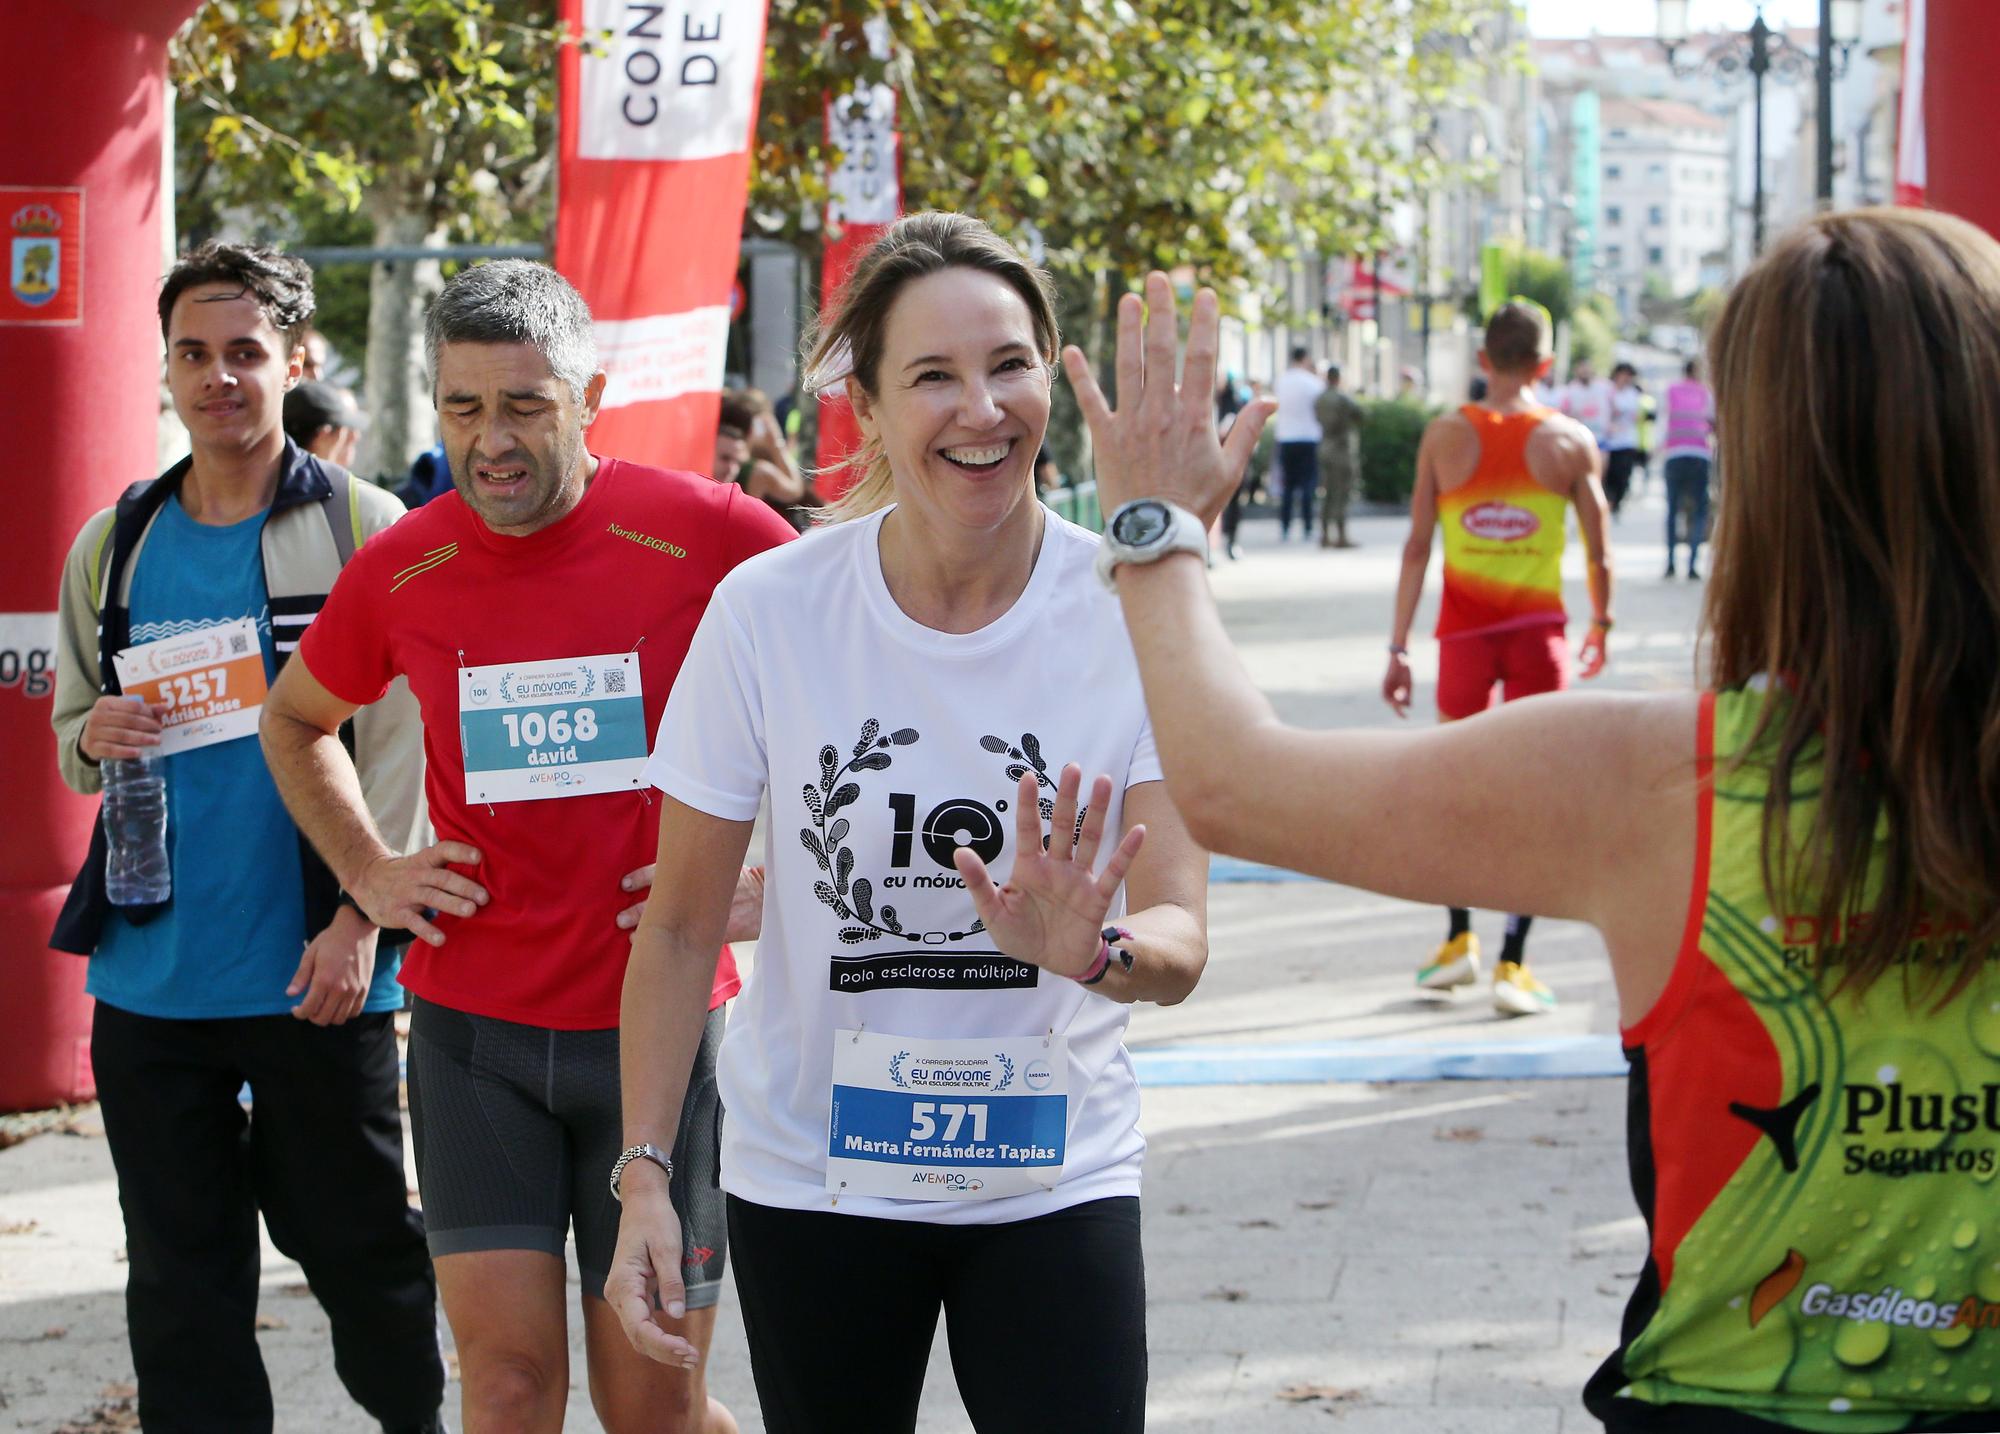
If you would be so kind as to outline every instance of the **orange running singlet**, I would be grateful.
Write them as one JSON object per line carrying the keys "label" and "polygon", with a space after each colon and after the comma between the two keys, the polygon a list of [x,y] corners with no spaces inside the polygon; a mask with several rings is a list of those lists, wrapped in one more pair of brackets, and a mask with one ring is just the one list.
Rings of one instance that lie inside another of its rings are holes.
{"label": "orange running singlet", "polygon": [[1506,416],[1475,405],[1465,405],[1459,412],[1477,430],[1481,456],[1472,476],[1462,487],[1438,495],[1438,509],[1444,540],[1444,594],[1435,635],[1441,639],[1565,620],[1560,571],[1569,499],[1538,484],[1529,471],[1524,451],[1531,434],[1553,411],[1544,407]]}

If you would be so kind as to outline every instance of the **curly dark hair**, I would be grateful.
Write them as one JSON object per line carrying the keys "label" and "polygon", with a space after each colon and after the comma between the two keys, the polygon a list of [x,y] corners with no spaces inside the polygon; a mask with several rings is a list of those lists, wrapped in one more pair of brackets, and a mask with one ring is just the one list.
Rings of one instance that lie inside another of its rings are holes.
{"label": "curly dark hair", "polygon": [[179,296],[190,288],[207,284],[237,284],[240,294],[253,296],[267,317],[293,347],[303,342],[315,310],[312,272],[303,260],[270,248],[213,239],[180,257],[166,277],[159,296],[158,309],[163,339],[168,333],[172,311]]}

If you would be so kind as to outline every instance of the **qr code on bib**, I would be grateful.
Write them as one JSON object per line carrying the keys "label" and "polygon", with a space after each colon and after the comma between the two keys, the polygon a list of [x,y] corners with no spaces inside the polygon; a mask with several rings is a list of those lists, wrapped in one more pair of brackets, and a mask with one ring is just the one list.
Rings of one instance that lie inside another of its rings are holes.
{"label": "qr code on bib", "polygon": [[248,636],[242,633],[235,633],[230,635],[230,648],[232,656],[242,656],[248,653]]}
{"label": "qr code on bib", "polygon": [[621,670],[611,670],[604,674],[605,689],[607,694],[623,694],[626,690],[626,674]]}

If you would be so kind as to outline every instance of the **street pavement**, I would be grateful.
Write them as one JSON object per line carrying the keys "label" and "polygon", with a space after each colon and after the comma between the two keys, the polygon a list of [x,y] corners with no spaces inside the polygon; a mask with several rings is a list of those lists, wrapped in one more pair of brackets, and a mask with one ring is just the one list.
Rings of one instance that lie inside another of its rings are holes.
{"label": "street pavement", "polygon": [[[1614,1347],[1621,1309],[1644,1259],[1644,1235],[1624,1174],[1622,1077],[1255,1083],[1258,1052],[1368,1062],[1374,1055],[1559,1046],[1601,1061],[1617,1023],[1602,942],[1581,924],[1538,921],[1529,947],[1535,969],[1562,997],[1553,1016],[1515,1023],[1496,1019],[1481,987],[1450,999],[1418,996],[1412,970],[1442,936],[1441,912],[1314,881],[1238,879],[1273,875],[1225,863],[1211,892],[1211,961],[1199,990],[1180,1007],[1136,1010],[1128,1041],[1145,1070],[1146,1192],[1144,1200],[1151,1362],[1149,1428],[1179,1434],[1336,1430],[1349,1434],[1556,1434],[1597,1428],[1578,1402],[1583,1379]],[[0,1152],[0,1429],[94,1432],[136,1427],[122,1313],[123,1239],[110,1160],[91,1108],[69,1127]],[[1241,562],[1218,561],[1213,584],[1250,672],[1286,720],[1305,726],[1392,726],[1378,691],[1404,520],[1361,516],[1352,553],[1276,541],[1275,521],[1256,512],[1244,524]],[[1618,618],[1606,688],[1684,686],[1691,682],[1699,584],[1664,581],[1657,482],[1614,528]],[[333,1376],[325,1317],[295,1266],[266,1244],[259,1330],[283,1431],[372,1431]],[[733,1290],[725,1294],[710,1379],[745,1431],[762,1430]],[[971,1428],[953,1388],[940,1328],[919,1426],[923,1434],[961,1434]],[[571,1429],[592,1429],[578,1319],[572,1316]],[[1420,710],[1429,712],[1436,646],[1414,642]],[[1571,543],[1571,611],[1583,612],[1581,554]],[[1474,927],[1494,952],[1503,918],[1479,912]],[[1418,631],[1435,611],[1436,569]]]}

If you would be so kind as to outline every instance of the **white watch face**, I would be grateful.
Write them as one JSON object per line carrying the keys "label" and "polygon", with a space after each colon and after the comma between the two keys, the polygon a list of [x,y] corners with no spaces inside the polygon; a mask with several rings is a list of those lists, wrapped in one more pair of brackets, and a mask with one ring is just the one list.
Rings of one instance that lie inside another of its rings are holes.
{"label": "white watch face", "polygon": [[1166,504],[1158,501],[1141,501],[1122,509],[1114,518],[1112,536],[1120,545],[1128,548],[1143,549],[1159,542],[1166,534],[1171,524],[1172,515]]}

